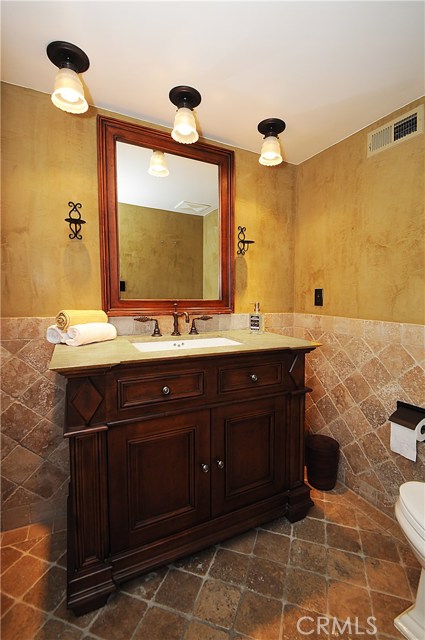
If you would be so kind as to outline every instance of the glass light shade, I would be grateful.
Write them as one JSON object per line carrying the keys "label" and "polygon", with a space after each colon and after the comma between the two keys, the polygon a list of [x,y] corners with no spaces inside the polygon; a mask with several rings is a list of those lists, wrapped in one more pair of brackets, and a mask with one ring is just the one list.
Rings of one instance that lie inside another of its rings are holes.
{"label": "glass light shade", "polygon": [[55,79],[54,89],[51,97],[53,104],[62,110],[71,113],[78,114],[86,112],[88,108],[88,102],[85,100],[83,87],[77,73],[71,69],[67,68],[60,68]]}
{"label": "glass light shade", "polygon": [[175,117],[174,126],[172,133],[172,138],[178,142],[185,144],[190,144],[195,142],[198,140],[199,136],[196,130],[196,124],[194,115],[192,110],[186,107],[182,107],[178,109]]}
{"label": "glass light shade", "polygon": [[169,171],[167,165],[164,153],[160,151],[153,151],[150,162],[150,167],[149,165],[148,173],[153,176],[160,177],[165,177],[169,175]]}
{"label": "glass light shade", "polygon": [[280,145],[277,137],[272,135],[265,138],[262,146],[261,153],[259,160],[260,164],[267,166],[274,166],[279,164],[283,161],[281,154]]}

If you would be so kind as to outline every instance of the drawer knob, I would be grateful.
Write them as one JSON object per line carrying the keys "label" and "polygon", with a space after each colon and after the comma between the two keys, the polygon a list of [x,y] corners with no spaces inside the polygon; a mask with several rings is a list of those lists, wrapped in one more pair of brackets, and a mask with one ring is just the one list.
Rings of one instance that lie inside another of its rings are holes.
{"label": "drawer knob", "polygon": [[258,380],[258,376],[256,374],[252,374],[251,373],[250,378],[252,382],[257,382]]}
{"label": "drawer knob", "polygon": [[201,464],[201,468],[204,473],[208,473],[209,471],[209,466],[207,464],[203,463]]}
{"label": "drawer knob", "polygon": [[219,459],[217,459],[217,465],[219,469],[223,469],[225,465],[224,461]]}
{"label": "drawer knob", "polygon": [[162,389],[162,394],[165,395],[169,395],[170,393],[170,388],[168,386],[164,386]]}

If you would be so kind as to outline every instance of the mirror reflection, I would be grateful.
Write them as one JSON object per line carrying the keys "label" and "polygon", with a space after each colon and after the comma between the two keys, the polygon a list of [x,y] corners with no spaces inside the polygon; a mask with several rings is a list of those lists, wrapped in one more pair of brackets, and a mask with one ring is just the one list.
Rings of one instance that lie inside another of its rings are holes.
{"label": "mirror reflection", "polygon": [[[120,299],[194,299],[213,300],[219,298],[220,286],[220,243],[219,170],[218,165],[117,141],[116,148]],[[151,175],[152,159],[159,165],[160,175]]]}

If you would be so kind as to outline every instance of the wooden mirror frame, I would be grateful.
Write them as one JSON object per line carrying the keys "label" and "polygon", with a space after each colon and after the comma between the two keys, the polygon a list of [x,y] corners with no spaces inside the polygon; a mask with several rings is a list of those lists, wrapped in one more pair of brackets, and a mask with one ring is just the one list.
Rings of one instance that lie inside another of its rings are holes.
{"label": "wooden mirror frame", "polygon": [[[233,291],[233,218],[234,196],[233,179],[234,151],[201,142],[189,145],[179,144],[172,139],[170,133],[104,116],[97,115],[99,202],[100,224],[102,298],[103,309],[111,316],[122,316],[144,314],[166,315],[173,311],[176,302],[179,310],[195,313],[230,313],[234,310]],[[220,298],[216,300],[190,299],[120,299],[119,252],[116,161],[116,141],[159,150],[181,156],[217,165],[219,177],[220,225],[220,251],[221,259],[220,282]]]}

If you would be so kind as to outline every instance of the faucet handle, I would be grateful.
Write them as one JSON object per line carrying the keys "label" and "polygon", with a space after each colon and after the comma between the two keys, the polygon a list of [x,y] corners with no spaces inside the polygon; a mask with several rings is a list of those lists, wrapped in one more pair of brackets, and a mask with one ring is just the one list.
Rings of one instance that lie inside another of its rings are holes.
{"label": "faucet handle", "polygon": [[152,335],[153,336],[162,336],[161,332],[160,332],[158,320],[156,318],[152,318],[147,316],[140,316],[133,319],[136,321],[143,322],[147,322],[152,321],[156,324],[154,324],[154,329]]}
{"label": "faucet handle", "polygon": [[192,319],[191,330],[190,328],[189,334],[192,335],[198,335],[199,332],[198,331],[196,327],[195,321],[197,320],[201,320],[206,321],[213,318],[211,317],[213,316],[202,315],[204,316],[197,317]]}

